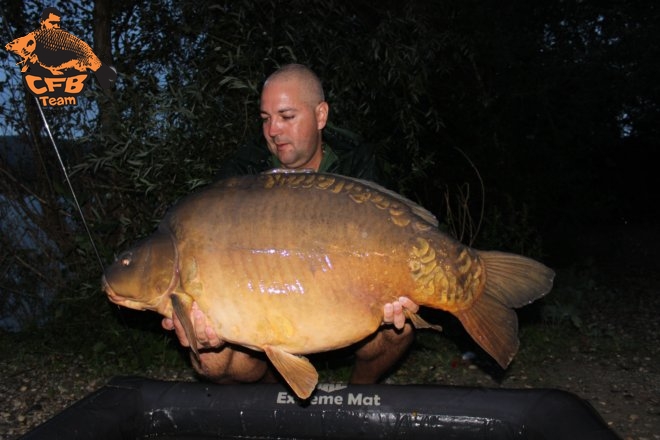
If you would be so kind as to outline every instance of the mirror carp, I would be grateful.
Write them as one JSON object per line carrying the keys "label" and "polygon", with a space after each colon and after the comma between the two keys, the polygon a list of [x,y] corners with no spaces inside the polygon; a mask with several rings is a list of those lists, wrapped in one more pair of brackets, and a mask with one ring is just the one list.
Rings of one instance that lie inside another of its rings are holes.
{"label": "mirror carp", "polygon": [[[457,317],[471,337],[505,369],[516,353],[519,345],[517,316],[513,308],[522,307],[547,294],[553,285],[554,271],[533,259],[509,253],[472,249],[439,230],[436,218],[421,206],[374,183],[332,174],[276,171],[231,178],[207,186],[182,199],[167,213],[154,234],[121,255],[104,273],[103,286],[111,302],[133,309],[154,311],[171,318],[174,313],[183,324],[193,352],[198,353],[189,310],[195,300],[221,339],[265,354],[299,398],[308,398],[316,387],[319,374],[303,355],[332,350],[353,344],[376,332],[382,323],[383,305],[405,295],[421,306],[444,310]],[[415,327],[434,327],[416,314],[405,311]]]}

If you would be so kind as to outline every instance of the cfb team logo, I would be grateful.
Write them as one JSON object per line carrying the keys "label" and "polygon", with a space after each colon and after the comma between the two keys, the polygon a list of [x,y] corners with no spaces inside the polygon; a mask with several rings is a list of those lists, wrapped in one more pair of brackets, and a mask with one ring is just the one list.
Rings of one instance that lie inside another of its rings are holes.
{"label": "cfb team logo", "polygon": [[59,27],[61,15],[56,8],[48,7],[41,13],[40,28],[10,42],[4,47],[9,51],[19,56],[22,60],[17,63],[21,70],[25,84],[33,95],[37,97],[43,107],[55,107],[77,105],[77,97],[83,90],[90,70],[94,73],[101,87],[106,90],[113,85],[117,76],[116,71],[111,67],[103,64],[93,52],[89,45]]}

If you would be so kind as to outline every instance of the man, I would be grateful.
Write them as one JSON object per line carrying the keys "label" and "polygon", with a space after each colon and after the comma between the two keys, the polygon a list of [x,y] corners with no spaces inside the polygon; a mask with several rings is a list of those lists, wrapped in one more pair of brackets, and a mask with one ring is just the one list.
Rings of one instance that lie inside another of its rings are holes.
{"label": "man", "polygon": [[[365,177],[363,168],[352,173],[346,172],[341,160],[330,147],[323,142],[322,133],[327,123],[329,107],[325,99],[320,80],[309,68],[298,64],[290,64],[279,69],[268,78],[264,84],[261,96],[260,113],[263,125],[263,132],[271,157],[267,160],[251,158],[251,165],[241,167],[235,163],[231,165],[234,172],[263,170],[269,168],[308,169],[349,174],[358,177]],[[384,325],[374,334],[355,345],[355,365],[350,379],[350,383],[373,383],[379,380],[403,355],[414,339],[413,326],[405,321],[404,308],[416,313],[418,306],[407,298],[403,297],[383,307]],[[243,348],[224,344],[207,324],[203,313],[193,304],[192,319],[198,341],[206,349],[201,351],[199,359],[192,356],[193,366],[203,376],[218,383],[239,382],[270,381],[274,379],[264,356]],[[178,320],[163,319],[163,327],[169,330],[174,329],[182,345],[189,346],[189,342]],[[220,174],[232,174],[225,169]]]}
{"label": "man", "polygon": [[61,21],[61,15],[58,9],[51,7],[46,7],[42,12],[40,19],[40,23],[41,29],[59,29]]}

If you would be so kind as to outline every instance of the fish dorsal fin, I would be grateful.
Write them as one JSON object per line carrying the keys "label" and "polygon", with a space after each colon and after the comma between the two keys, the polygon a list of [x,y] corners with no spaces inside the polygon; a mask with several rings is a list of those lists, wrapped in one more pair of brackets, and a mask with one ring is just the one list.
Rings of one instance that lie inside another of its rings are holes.
{"label": "fish dorsal fin", "polygon": [[305,173],[307,174],[316,172],[313,169],[309,168],[294,169],[280,168],[273,168],[262,172],[261,174],[290,174]]}
{"label": "fish dorsal fin", "polygon": [[312,364],[304,357],[291,354],[279,348],[267,345],[264,350],[269,359],[289,385],[296,395],[302,399],[306,399],[312,394],[318,382],[318,373]]}
{"label": "fish dorsal fin", "polygon": [[401,195],[374,182],[356,178],[345,176],[340,176],[343,178],[354,182],[383,193],[403,204],[409,207],[414,214],[420,217],[425,221],[431,224],[435,227],[439,227],[439,223],[436,217],[429,211],[423,207],[409,199]]}
{"label": "fish dorsal fin", "polygon": [[194,327],[190,317],[192,309],[193,299],[190,295],[177,293],[170,294],[170,296],[172,303],[173,312],[182,324],[187,338],[190,344],[190,347],[194,354],[199,358],[198,345],[196,336],[194,331]]}
{"label": "fish dorsal fin", "polygon": [[[416,215],[435,227],[439,227],[439,223],[437,219],[431,212],[409,199],[372,181],[341,175],[329,173],[315,173],[321,175],[327,175],[340,178],[366,187],[385,194],[406,206]],[[305,174],[312,174],[315,172],[310,169],[302,169],[298,170],[278,168],[275,168],[264,172],[261,174],[294,174],[298,173]]]}

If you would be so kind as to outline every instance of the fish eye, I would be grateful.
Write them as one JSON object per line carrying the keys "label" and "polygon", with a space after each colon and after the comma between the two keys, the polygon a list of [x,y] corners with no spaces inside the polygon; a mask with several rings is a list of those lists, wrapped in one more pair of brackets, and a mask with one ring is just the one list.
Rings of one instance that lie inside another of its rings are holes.
{"label": "fish eye", "polygon": [[132,253],[128,252],[121,254],[118,259],[119,260],[121,265],[125,267],[130,266],[130,265],[132,261]]}

